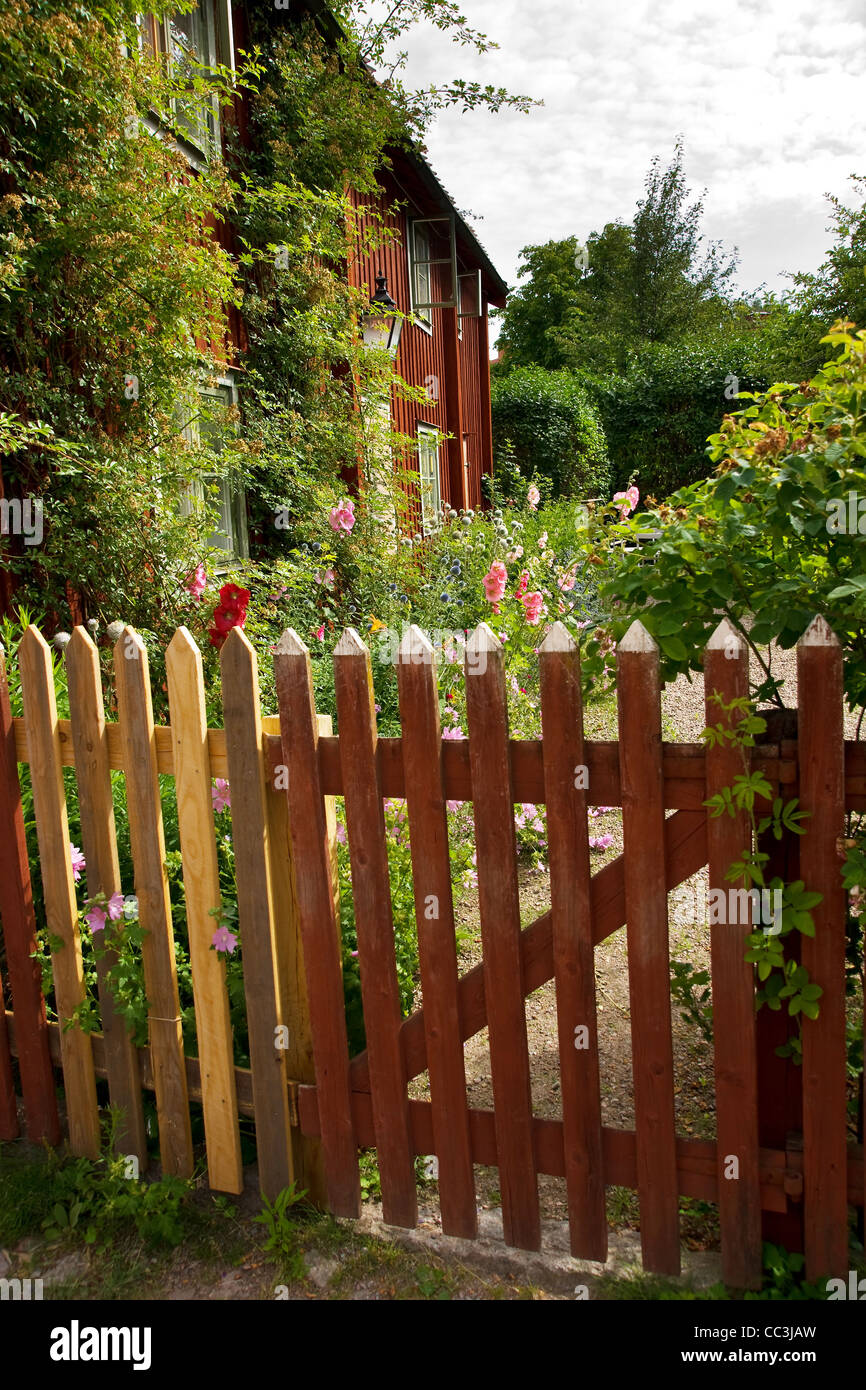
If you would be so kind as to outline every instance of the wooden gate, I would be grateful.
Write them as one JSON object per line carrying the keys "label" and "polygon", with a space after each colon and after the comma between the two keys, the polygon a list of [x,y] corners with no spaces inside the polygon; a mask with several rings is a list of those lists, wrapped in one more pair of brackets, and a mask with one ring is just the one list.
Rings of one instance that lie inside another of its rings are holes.
{"label": "wooden gate", "polygon": [[[288,631],[274,651],[279,718],[261,719],[254,651],[234,630],[221,653],[224,730],[206,728],[200,656],[183,628],[166,653],[171,727],[154,728],[145,649],[129,628],[115,650],[119,722],[105,721],[96,650],[79,628],[68,650],[71,720],[58,720],[48,648],[32,628],[19,649],[25,715],[14,720],[0,670],[0,907],[14,1010],[0,1012],[0,1139],[18,1133],[11,1058],[17,1057],[29,1133],[59,1141],[53,1066],[62,1063],[71,1147],[93,1155],[98,1144],[95,1075],[106,1076],[126,1115],[125,1149],[148,1161],[141,1119],[141,1087],[155,1089],[163,1168],[191,1172],[189,1099],[202,1100],[210,1186],[231,1191],[240,1188],[238,1114],[256,1117],[261,1187],[270,1196],[294,1178],[315,1189],[320,1139],[327,1206],[348,1218],[360,1213],[358,1147],[377,1148],[385,1221],[411,1227],[417,1220],[415,1156],[437,1155],[443,1231],[472,1239],[478,1231],[473,1164],[499,1166],[505,1240],[528,1250],[541,1246],[538,1173],[565,1178],[573,1254],[602,1262],[606,1256],[605,1187],[616,1184],[638,1190],[644,1266],[675,1274],[681,1261],[677,1210],[683,1195],[718,1203],[725,1280],[740,1289],[760,1284],[762,1215],[802,1210],[808,1276],[846,1274],[848,1204],[864,1205],[862,1149],[847,1134],[845,1000],[846,904],[839,871],[846,809],[866,810],[866,755],[843,738],[841,649],[818,618],[798,645],[799,738],[746,751],[777,795],[797,796],[810,818],[799,848],[799,878],[823,896],[801,958],[823,991],[819,1017],[803,1027],[802,1130],[767,1142],[768,1096],[756,1034],[754,969],[743,960],[749,925],[711,927],[717,1141],[695,1141],[676,1134],[667,894],[707,864],[710,890],[727,888],[726,871],[751,841],[745,816],[708,817],[704,803],[743,770],[739,750],[662,741],[658,649],[638,622],[617,650],[619,742],[584,739],[579,652],[565,628],[555,623],[539,649],[542,739],[510,739],[502,645],[483,623],[466,647],[467,740],[442,740],[432,647],[419,628],[408,629],[397,661],[402,738],[377,736],[370,652],[350,629],[333,654],[339,738],[314,708],[309,651]],[[21,814],[17,763],[30,763],[48,927],[65,945],[54,956],[58,1011],[64,1023],[81,1000],[81,956],[61,768],[75,765],[88,865],[106,895],[118,888],[109,773],[126,774],[136,889],[149,932],[146,965],[150,1034],[148,1049],[132,1048],[101,988],[102,1034],[48,1025],[32,953],[35,927]],[[601,1122],[594,947],[624,925],[627,931],[635,1111],[634,1131],[606,1128]],[[222,964],[208,948],[218,899],[209,790],[216,775],[229,777],[252,1067],[234,1067]],[[406,798],[411,846],[423,1007],[404,1020],[398,993],[383,799]],[[183,1056],[157,775],[175,776],[200,1056]],[[483,962],[458,975],[446,802],[473,803]],[[350,1059],[347,1043],[334,856],[334,802],[344,797],[367,1048]],[[525,996],[555,979],[562,1100],[561,1120],[533,1115]],[[547,806],[551,910],[521,930],[514,805],[528,802]],[[748,693],[747,649],[732,628],[722,622],[704,654],[708,725],[721,722],[712,694],[729,702]],[[588,799],[622,808],[624,853],[593,875],[589,870]],[[494,1107],[473,1109],[466,1096],[463,1043],[487,1027]],[[430,1102],[408,1098],[408,1083],[427,1070]]]}

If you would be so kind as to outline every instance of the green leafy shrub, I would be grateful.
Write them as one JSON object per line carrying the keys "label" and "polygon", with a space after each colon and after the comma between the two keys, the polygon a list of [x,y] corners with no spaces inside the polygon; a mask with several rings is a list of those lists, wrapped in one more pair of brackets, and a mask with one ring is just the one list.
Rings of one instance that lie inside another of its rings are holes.
{"label": "green leafy shrub", "polygon": [[651,344],[632,355],[623,374],[602,377],[578,374],[601,416],[610,460],[612,487],[623,490],[634,473],[643,492],[663,497],[708,475],[712,468],[707,449],[707,438],[718,429],[724,414],[735,407],[736,392],[765,390],[773,378],[768,346],[758,333],[719,334],[681,344]]}
{"label": "green leafy shrub", "polygon": [[509,446],[522,475],[529,481],[536,475],[549,479],[554,497],[598,497],[607,494],[611,482],[604,429],[599,415],[585,389],[570,372],[549,372],[538,366],[529,366],[516,369],[491,383],[491,399],[495,448]]}

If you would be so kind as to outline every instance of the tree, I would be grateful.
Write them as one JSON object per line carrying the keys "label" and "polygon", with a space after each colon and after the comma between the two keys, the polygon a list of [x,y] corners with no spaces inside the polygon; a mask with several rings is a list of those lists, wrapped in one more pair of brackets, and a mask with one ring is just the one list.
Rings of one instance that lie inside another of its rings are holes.
{"label": "tree", "polygon": [[582,269],[576,237],[523,248],[520,278],[526,282],[508,299],[499,343],[505,350],[506,369],[535,362],[550,369],[575,368],[602,371],[623,369],[631,353],[648,343],[675,343],[711,324],[716,327],[725,313],[727,283],[736,266],[736,255],[726,258],[716,242],[703,249],[700,228],[703,200],[690,203],[683,167],[683,146],[678,140],[672,162],[664,172],[656,156],[646,177],[646,192],[630,225],[614,221],[587,238],[588,268]]}
{"label": "tree", "polygon": [[627,337],[636,341],[673,342],[718,317],[719,308],[724,302],[724,288],[737,266],[736,252],[726,260],[719,243],[710,243],[701,255],[700,221],[703,211],[703,199],[689,204],[690,191],[685,184],[683,141],[677,140],[673,162],[662,172],[658,155],[653,159],[646,181],[646,196],[640,201],[632,225],[632,246],[623,287]]}

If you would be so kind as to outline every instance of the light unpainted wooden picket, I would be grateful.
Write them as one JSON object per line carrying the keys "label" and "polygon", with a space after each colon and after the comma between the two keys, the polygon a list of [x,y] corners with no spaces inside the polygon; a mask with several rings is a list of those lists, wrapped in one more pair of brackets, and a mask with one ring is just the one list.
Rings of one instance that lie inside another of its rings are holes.
{"label": "light unpainted wooden picket", "polygon": [[[750,922],[728,921],[728,912],[710,926],[719,1208],[723,1271],[726,1281],[735,1288],[760,1289],[762,1280],[762,1250],[754,968],[745,959]],[[717,694],[724,705],[749,696],[747,644],[726,619],[714,631],[704,654],[705,713],[707,726],[733,732],[740,716],[721,707],[712,697]],[[721,891],[727,904],[732,884],[727,881],[726,872],[751,846],[751,825],[745,812],[707,817],[708,890]],[[723,739],[708,744],[706,755],[706,790],[708,800],[732,784],[743,771],[743,749]]]}
{"label": "light unpainted wooden picket", "polygon": [[566,1177],[572,1254],[578,1257],[604,1262],[607,1258],[607,1235],[591,897],[587,794],[588,771],[585,760],[580,659],[577,644],[559,621],[550,628],[539,650],[540,683],[552,922]]}
{"label": "light unpainted wooden picket", "polygon": [[647,1271],[678,1275],[680,1271],[679,1210],[676,1144],[664,823],[664,804],[658,647],[646,629],[637,619],[617,647],[617,686],[627,932],[638,1186],[643,1264]]}
{"label": "light unpainted wooden picket", "polygon": [[342,972],[338,898],[335,893],[335,865],[319,771],[319,726],[316,715],[309,650],[291,628],[282,635],[275,647],[274,664],[282,745],[282,761],[278,771],[284,774],[294,863],[304,866],[296,880],[314,1055],[321,1134],[329,1208],[335,1216],[356,1217],[360,1210],[360,1176],[350,1097],[349,1064]]}
{"label": "light unpainted wooden picket", "polygon": [[[57,1015],[64,1026],[85,998],[83,966],[59,738],[58,722],[51,653],[37,628],[30,626],[23,635],[18,650],[23,708],[27,727],[29,760],[37,829],[46,922],[49,936],[59,939],[61,949],[51,952]],[[74,1153],[93,1158],[99,1155],[100,1133],[91,1039],[79,1026],[61,1027],[61,1045],[70,1145]]]}
{"label": "light unpainted wooden picket", "polygon": [[485,991],[505,1242],[522,1249],[539,1250],[541,1239],[540,1213],[533,1143],[532,1102],[520,940],[521,929],[513,791],[508,739],[508,718],[502,645],[488,626],[482,622],[466,643],[466,693]]}
{"label": "light unpainted wooden picket", "polygon": [[61,1132],[50,1049],[45,1001],[42,994],[40,967],[35,955],[37,949],[36,926],[17,761],[15,728],[11,708],[4,650],[0,644],[0,914],[12,1002],[16,1019],[17,1053],[27,1133],[32,1142],[59,1143]]}
{"label": "light unpainted wooden picket", "polygon": [[431,643],[417,625],[410,627],[401,644],[397,669],[402,731],[402,749],[414,887],[422,994],[426,1002],[425,1027],[442,1224],[444,1233],[474,1239],[478,1229],[464,1063],[459,1020],[458,972],[447,816],[442,773],[442,745],[434,652]]}
{"label": "light unpainted wooden picket", "polygon": [[231,812],[250,1055],[257,1124],[257,1149],[261,1189],[271,1201],[294,1181],[284,1041],[284,1028],[279,987],[266,801],[266,782],[256,654],[240,628],[232,629],[220,653],[222,696],[231,799]]}
{"label": "light unpainted wooden picket", "polygon": [[166,854],[157,764],[148,656],[143,641],[131,627],[126,627],[114,647],[114,670],[123,750],[128,820],[140,925],[145,931],[141,950],[148,1006],[148,1028],[155,1087],[161,1164],[165,1173],[188,1178],[193,1172],[193,1151],[169,888],[165,862]]}
{"label": "light unpainted wooden picket", "polygon": [[[315,1084],[315,1069],[301,934],[295,869],[291,848],[288,808],[285,785],[279,787],[269,778],[266,784],[266,811],[268,827],[268,849],[274,910],[274,933],[282,1017],[286,1028],[285,1051],[287,1073],[296,1082]],[[321,1142],[316,1138],[302,1135],[299,1126],[293,1123],[291,1130],[293,1170],[297,1187],[306,1191],[309,1201],[322,1206],[328,1202]],[[263,735],[279,735],[279,716],[262,716]],[[319,715],[319,733],[328,736],[332,733],[331,717]],[[327,798],[335,815],[334,798]]]}
{"label": "light unpainted wooden picket", "polygon": [[812,912],[816,934],[802,937],[801,958],[812,982],[822,988],[817,1019],[806,1019],[802,1028],[803,1150],[806,1275],[813,1280],[826,1276],[846,1278],[849,1265],[847,1229],[847,1064],[845,997],[846,908],[838,845],[845,832],[845,791],[842,651],[838,640],[823,618],[818,616],[797,644],[799,719],[800,809],[807,813],[806,832],[800,839],[800,876],[807,889],[823,896]]}
{"label": "light unpainted wooden picket", "polygon": [[384,1219],[388,1224],[410,1227],[417,1223],[417,1204],[406,1073],[400,1037],[401,1013],[397,974],[383,798],[376,752],[377,737],[370,652],[353,629],[347,628],[334,650],[334,673],[350,863],[375,1130]]}
{"label": "light unpainted wooden picket", "polygon": [[[106,901],[122,891],[116,839],[115,822],[98,649],[83,626],[76,626],[65,653],[76,776],[78,786],[82,847],[87,866],[87,886],[89,895],[105,894]],[[100,1010],[110,1101],[120,1115],[115,1143],[117,1153],[136,1157],[142,1172],[148,1167],[148,1155],[138,1058],[130,1032],[122,1015],[114,1010],[108,971],[118,962],[115,951],[107,951],[96,960]]]}
{"label": "light unpainted wooden picket", "polygon": [[240,1193],[244,1188],[234,1069],[233,1044],[224,960],[211,946],[221,902],[212,795],[212,778],[207,742],[207,717],[201,653],[187,628],[182,626],[174,635],[165,655],[174,757],[174,773],[196,1025],[197,1046],[201,1069],[202,1103],[210,1187],[223,1192]]}

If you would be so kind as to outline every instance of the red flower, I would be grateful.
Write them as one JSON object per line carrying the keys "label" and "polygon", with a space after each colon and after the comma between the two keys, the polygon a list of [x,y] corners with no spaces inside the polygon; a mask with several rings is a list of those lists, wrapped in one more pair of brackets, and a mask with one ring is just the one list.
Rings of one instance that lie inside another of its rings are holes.
{"label": "red flower", "polygon": [[240,613],[228,611],[218,606],[213,615],[214,628],[225,637],[236,626],[242,626],[246,615],[245,611]]}
{"label": "red flower", "polygon": [[219,592],[222,607],[230,612],[236,612],[245,617],[247,606],[250,601],[251,595],[249,590],[241,588],[233,583],[229,583],[222,586]]}

